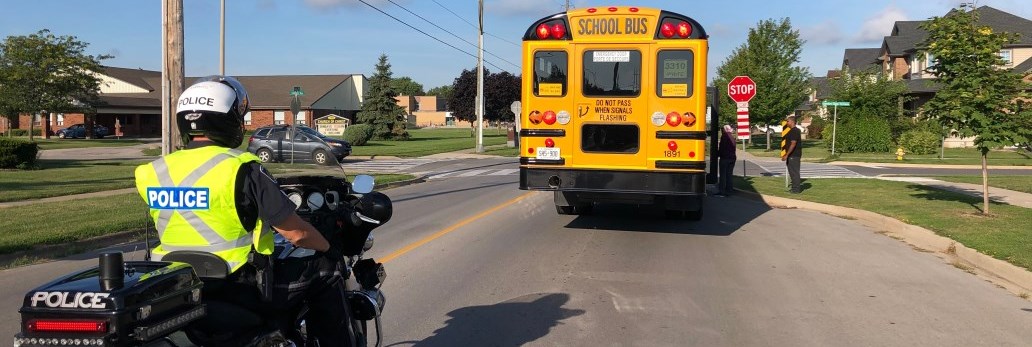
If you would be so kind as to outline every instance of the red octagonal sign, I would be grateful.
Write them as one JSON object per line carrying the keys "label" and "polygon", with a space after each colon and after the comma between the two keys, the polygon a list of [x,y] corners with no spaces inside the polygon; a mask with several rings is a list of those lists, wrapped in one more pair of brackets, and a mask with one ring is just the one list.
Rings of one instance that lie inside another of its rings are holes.
{"label": "red octagonal sign", "polygon": [[728,84],[727,94],[736,102],[749,102],[756,94],[756,84],[749,76],[735,76]]}

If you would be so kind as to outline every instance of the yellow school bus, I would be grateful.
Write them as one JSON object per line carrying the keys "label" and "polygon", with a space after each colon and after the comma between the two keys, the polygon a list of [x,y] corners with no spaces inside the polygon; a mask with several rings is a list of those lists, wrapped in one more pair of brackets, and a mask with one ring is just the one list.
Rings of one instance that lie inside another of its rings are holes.
{"label": "yellow school bus", "polygon": [[522,100],[520,142],[520,189],[554,191],[556,211],[560,214],[590,214],[595,203],[650,204],[665,211],[669,216],[699,219],[702,215],[706,181],[707,97],[706,81],[708,38],[703,27],[694,19],[673,12],[641,7],[596,7],[567,11],[538,20],[526,31],[522,46]]}

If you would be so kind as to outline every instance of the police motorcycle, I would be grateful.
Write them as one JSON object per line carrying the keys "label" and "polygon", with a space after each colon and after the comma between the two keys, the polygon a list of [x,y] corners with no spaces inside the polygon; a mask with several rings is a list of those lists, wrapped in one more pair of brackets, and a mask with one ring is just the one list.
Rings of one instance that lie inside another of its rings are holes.
{"label": "police motorcycle", "polygon": [[[229,264],[214,254],[192,251],[174,251],[164,256],[161,261],[124,261],[122,253],[104,253],[98,256],[99,266],[69,274],[26,293],[21,310],[21,330],[14,338],[14,347],[60,346],[318,346],[318,341],[308,334],[305,320],[309,310],[306,304],[291,311],[293,325],[285,327],[245,308],[204,298],[201,289],[222,286],[229,272]],[[387,196],[374,190],[375,183],[372,176],[359,175],[351,182],[335,176],[311,175],[277,178],[280,188],[297,207],[295,212],[323,233],[334,247],[342,247],[344,257],[338,266],[345,281],[343,293],[349,312],[350,337],[354,346],[367,346],[374,338],[376,347],[382,342],[381,315],[386,298],[379,288],[386,276],[383,265],[363,255],[374,245],[372,231],[387,222],[392,214],[391,201]],[[293,246],[277,233],[275,250],[270,258],[272,267],[287,259],[315,256],[315,251]],[[257,279],[264,295],[272,290],[271,271],[259,272]]]}

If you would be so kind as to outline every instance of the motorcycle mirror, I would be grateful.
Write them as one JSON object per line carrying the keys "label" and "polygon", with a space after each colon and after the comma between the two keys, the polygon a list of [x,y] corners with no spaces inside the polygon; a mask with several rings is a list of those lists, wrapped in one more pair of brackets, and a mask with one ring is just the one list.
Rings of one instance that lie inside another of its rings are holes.
{"label": "motorcycle mirror", "polygon": [[368,175],[357,175],[351,184],[353,192],[361,194],[365,194],[373,191],[375,185],[375,181],[373,177]]}

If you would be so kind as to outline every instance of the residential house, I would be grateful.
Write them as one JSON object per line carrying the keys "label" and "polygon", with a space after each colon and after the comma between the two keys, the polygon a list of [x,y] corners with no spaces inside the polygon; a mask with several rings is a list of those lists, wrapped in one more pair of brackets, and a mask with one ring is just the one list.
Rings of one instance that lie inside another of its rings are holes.
{"label": "residential house", "polygon": [[[928,38],[928,33],[920,27],[925,21],[896,21],[889,36],[885,37],[880,48],[865,48],[847,49],[844,54],[842,67],[846,74],[855,71],[880,71],[893,80],[903,81],[907,85],[909,100],[903,105],[906,110],[916,114],[922,105],[932,99],[940,87],[934,80],[934,76],[927,70],[934,63],[934,57],[923,51],[921,45]],[[1032,21],[988,6],[983,6],[973,10],[978,12],[980,24],[991,27],[998,32],[1009,32],[1018,34],[1019,38],[1017,42],[1005,46],[998,54],[1007,62],[1000,68],[1011,69],[1018,73],[1032,73]],[[946,141],[946,147],[970,146],[972,140],[953,137]],[[1032,76],[1025,79],[1032,82]]]}
{"label": "residential house", "polygon": [[[340,75],[288,75],[266,76],[235,76],[248,91],[252,111],[244,116],[245,128],[251,130],[268,125],[289,123],[292,119],[296,124],[311,125],[314,119],[333,114],[353,120],[360,109],[366,93],[367,78],[360,74],[344,74]],[[119,130],[123,136],[136,137],[158,137],[161,132],[161,73],[157,71],[111,67],[104,67],[100,74],[101,84],[94,122],[106,126],[113,132]],[[49,122],[50,133],[67,126],[86,122],[83,113],[59,113],[50,117],[32,116],[33,127],[37,129]],[[300,112],[296,115],[290,111],[292,98],[290,93],[294,86],[301,87],[304,93],[300,98]],[[18,121],[9,127],[29,129],[30,115],[21,115]],[[188,86],[199,77],[192,77],[185,80]],[[6,131],[7,125],[0,123],[0,131]]]}

